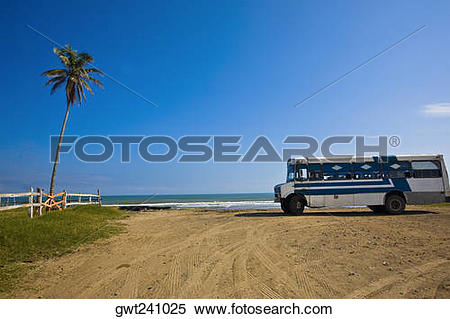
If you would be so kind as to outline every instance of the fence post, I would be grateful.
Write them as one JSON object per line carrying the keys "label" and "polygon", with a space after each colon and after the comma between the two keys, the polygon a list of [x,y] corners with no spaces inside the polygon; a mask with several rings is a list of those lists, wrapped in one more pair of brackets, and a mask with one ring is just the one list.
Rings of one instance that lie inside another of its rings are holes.
{"label": "fence post", "polygon": [[33,218],[33,208],[34,210],[33,203],[33,189],[34,188],[30,187],[29,203],[29,205],[30,203],[29,210],[28,214],[30,218]]}
{"label": "fence post", "polygon": [[39,195],[38,196],[38,204],[39,204],[38,208],[38,212],[39,216],[42,216],[42,204],[43,190],[40,188],[38,188]]}
{"label": "fence post", "polygon": [[92,199],[90,195],[88,198],[89,200],[89,204],[93,203],[92,202]]}
{"label": "fence post", "polygon": [[78,201],[80,204],[82,200],[81,196],[78,196]]}
{"label": "fence post", "polygon": [[67,202],[67,193],[64,189],[63,191],[63,193],[62,197],[63,195],[62,201],[63,199],[62,208],[64,209],[66,208]]}
{"label": "fence post", "polygon": [[97,189],[98,201],[99,206],[101,206],[101,200],[100,191],[101,190]]}

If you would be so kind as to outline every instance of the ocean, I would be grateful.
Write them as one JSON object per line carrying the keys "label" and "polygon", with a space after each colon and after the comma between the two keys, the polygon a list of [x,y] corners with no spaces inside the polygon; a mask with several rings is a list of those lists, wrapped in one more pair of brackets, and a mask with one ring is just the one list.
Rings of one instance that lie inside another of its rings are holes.
{"label": "ocean", "polygon": [[254,208],[261,209],[276,209],[280,208],[279,203],[273,203],[273,193],[236,193],[232,194],[196,194],[174,195],[117,195],[111,196],[106,195],[102,196],[102,205],[140,206],[169,207],[176,209],[187,208],[229,209],[250,209]]}

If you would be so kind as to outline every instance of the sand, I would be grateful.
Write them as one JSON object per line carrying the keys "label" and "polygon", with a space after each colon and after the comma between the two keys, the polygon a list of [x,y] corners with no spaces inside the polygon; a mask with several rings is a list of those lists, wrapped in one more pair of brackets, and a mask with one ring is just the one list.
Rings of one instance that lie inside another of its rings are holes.
{"label": "sand", "polygon": [[127,231],[112,238],[84,246],[71,254],[41,262],[9,297],[26,298],[406,298],[450,298],[450,206],[434,207],[410,206],[405,214],[397,216],[374,214],[365,209],[344,209],[310,210],[302,216],[287,216],[278,211],[227,211],[171,210],[134,213],[126,220]]}

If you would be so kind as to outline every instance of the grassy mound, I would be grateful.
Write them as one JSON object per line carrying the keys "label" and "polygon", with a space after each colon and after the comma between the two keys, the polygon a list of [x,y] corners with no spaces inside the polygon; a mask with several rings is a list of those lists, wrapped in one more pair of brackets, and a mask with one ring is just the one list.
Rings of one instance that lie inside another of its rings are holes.
{"label": "grassy mound", "polygon": [[10,291],[27,269],[31,267],[36,260],[60,255],[70,252],[81,244],[88,243],[101,238],[107,238],[123,230],[123,225],[114,221],[124,217],[125,213],[115,208],[90,205],[69,208],[63,211],[53,211],[46,213],[42,216],[31,219],[27,217],[27,209],[23,208],[9,211],[0,211],[0,293]]}

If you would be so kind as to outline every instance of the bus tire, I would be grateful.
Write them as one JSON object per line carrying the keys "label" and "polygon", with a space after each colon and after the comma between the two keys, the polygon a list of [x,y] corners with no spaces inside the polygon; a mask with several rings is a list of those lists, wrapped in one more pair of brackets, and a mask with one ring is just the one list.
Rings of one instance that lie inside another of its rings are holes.
{"label": "bus tire", "polygon": [[374,206],[369,206],[367,207],[375,213],[379,213],[384,212],[386,211],[386,207],[383,205],[372,205]]}
{"label": "bus tire", "polygon": [[303,212],[305,205],[305,203],[303,199],[299,196],[292,196],[289,200],[287,209],[289,214],[292,215],[301,215]]}
{"label": "bus tire", "polygon": [[287,214],[288,212],[287,204],[285,199],[281,199],[281,201],[280,202],[282,211]]}
{"label": "bus tire", "polygon": [[393,214],[399,214],[403,213],[406,205],[404,198],[398,195],[390,195],[386,200],[385,204],[386,210],[388,213]]}

